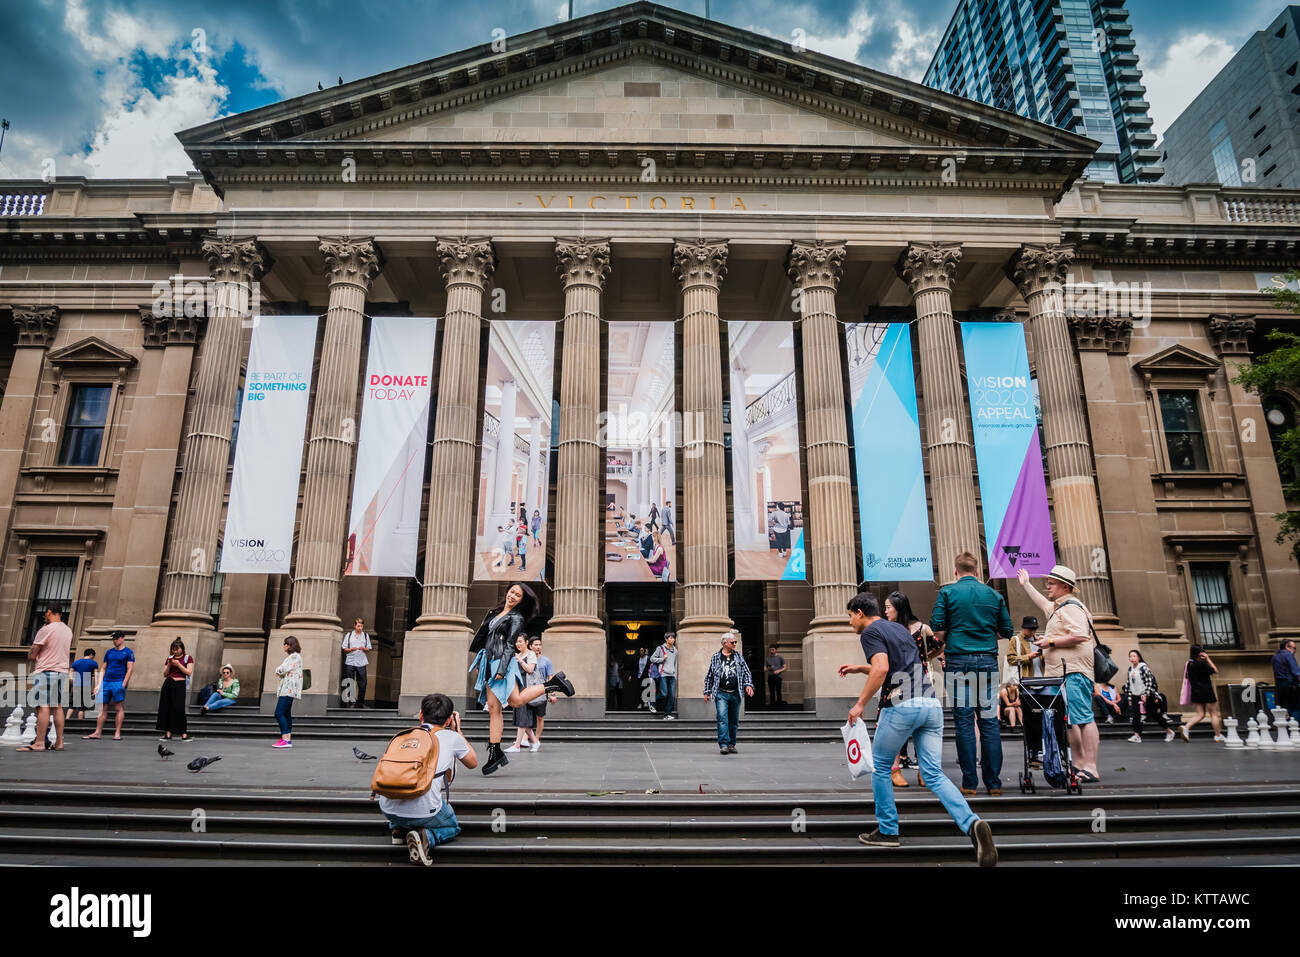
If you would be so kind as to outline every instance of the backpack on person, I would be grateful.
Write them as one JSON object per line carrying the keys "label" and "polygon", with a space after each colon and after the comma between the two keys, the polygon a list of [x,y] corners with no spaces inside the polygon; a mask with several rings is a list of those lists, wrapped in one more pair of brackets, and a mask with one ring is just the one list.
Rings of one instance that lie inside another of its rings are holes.
{"label": "backpack on person", "polygon": [[401,731],[391,739],[373,774],[370,787],[373,795],[381,795],[394,800],[410,800],[428,792],[436,780],[439,754],[439,744],[436,734],[422,727],[417,727]]}

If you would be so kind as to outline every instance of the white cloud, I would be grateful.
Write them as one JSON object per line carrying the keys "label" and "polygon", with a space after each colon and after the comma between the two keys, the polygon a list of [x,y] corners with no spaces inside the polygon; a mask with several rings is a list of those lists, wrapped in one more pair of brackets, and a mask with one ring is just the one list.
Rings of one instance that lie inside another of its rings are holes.
{"label": "white cloud", "polygon": [[898,20],[897,44],[886,65],[885,72],[920,83],[923,79],[925,72],[939,44],[941,29],[937,28],[923,32],[917,32],[906,20]]}
{"label": "white cloud", "polygon": [[859,48],[871,35],[874,25],[874,19],[864,11],[859,10],[853,14],[849,24],[849,29],[847,33],[825,37],[809,35],[804,39],[803,44],[807,49],[848,62],[855,62]]}
{"label": "white cloud", "polygon": [[1147,89],[1147,99],[1151,105],[1150,114],[1154,122],[1153,130],[1158,140],[1162,139],[1166,128],[1172,123],[1229,61],[1237,49],[1220,38],[1203,33],[1183,34],[1170,45],[1159,65],[1143,67],[1143,82]]}

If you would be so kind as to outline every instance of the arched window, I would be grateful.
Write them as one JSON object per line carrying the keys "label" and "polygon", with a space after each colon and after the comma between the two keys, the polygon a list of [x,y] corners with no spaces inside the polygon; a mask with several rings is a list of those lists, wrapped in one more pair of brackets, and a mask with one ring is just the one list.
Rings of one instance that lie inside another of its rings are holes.
{"label": "arched window", "polygon": [[1296,461],[1283,453],[1282,438],[1285,433],[1295,428],[1297,423],[1296,403],[1288,397],[1280,394],[1271,394],[1263,398],[1263,405],[1268,431],[1281,481],[1284,487],[1295,483],[1297,479]]}

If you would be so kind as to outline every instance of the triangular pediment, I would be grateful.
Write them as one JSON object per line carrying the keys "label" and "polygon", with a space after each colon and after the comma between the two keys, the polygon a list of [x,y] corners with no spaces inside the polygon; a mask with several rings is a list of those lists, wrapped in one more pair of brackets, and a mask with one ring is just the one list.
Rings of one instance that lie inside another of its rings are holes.
{"label": "triangular pediment", "polygon": [[1215,372],[1222,366],[1219,360],[1195,351],[1180,344],[1176,344],[1135,362],[1132,367],[1141,372],[1151,374],[1160,373],[1195,374],[1202,375]]}
{"label": "triangular pediment", "polygon": [[948,157],[979,170],[1042,174],[1070,180],[1081,172],[1098,145],[1092,140],[884,73],[655,4],[638,2],[516,36],[227,118],[177,134],[198,168],[216,182],[218,167],[333,165],[350,156],[373,166],[468,165],[621,165],[639,162],[646,154],[677,164],[821,169],[823,161],[840,169],[934,169]]}
{"label": "triangular pediment", "polygon": [[126,367],[133,365],[136,361],[134,356],[97,337],[91,336],[49,352],[46,359],[54,366],[67,365],[92,365]]}

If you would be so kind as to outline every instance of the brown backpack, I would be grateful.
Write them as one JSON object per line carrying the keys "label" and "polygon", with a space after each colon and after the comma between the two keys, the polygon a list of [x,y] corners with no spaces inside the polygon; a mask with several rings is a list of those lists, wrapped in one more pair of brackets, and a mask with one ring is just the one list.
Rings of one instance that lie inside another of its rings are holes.
{"label": "brown backpack", "polygon": [[428,792],[435,782],[439,753],[439,744],[436,734],[422,727],[415,727],[400,732],[391,739],[372,776],[371,787],[372,795],[380,795],[396,800],[410,800]]}

